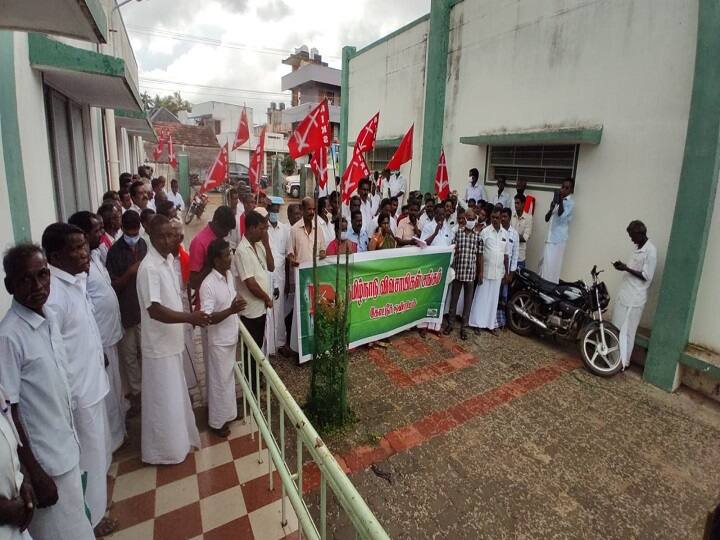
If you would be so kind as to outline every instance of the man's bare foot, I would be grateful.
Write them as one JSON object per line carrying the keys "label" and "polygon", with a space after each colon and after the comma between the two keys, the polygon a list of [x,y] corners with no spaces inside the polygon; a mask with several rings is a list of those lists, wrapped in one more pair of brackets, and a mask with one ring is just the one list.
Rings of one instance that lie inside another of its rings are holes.
{"label": "man's bare foot", "polygon": [[117,521],[108,517],[104,517],[94,528],[94,534],[96,538],[101,538],[111,534],[116,531],[119,525]]}

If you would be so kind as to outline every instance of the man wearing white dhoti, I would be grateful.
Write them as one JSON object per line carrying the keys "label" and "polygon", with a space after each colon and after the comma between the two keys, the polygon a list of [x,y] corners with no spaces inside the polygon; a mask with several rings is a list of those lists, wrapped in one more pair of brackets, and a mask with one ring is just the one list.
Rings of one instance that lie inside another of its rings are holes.
{"label": "man wearing white dhoti", "polygon": [[647,291],[651,284],[657,264],[657,249],[648,238],[646,226],[640,220],[633,220],[626,229],[631,240],[637,247],[627,264],[620,261],[613,263],[615,268],[624,273],[623,282],[616,298],[613,313],[612,322],[620,331],[620,353],[624,369],[629,366],[635,340],[636,333],[647,298]]}
{"label": "man wearing white dhoti", "polygon": [[573,216],[574,202],[572,195],[575,181],[571,178],[567,178],[563,182],[559,191],[554,194],[550,209],[545,216],[545,221],[549,222],[549,226],[540,273],[543,278],[554,283],[558,283],[561,275],[562,265],[565,249],[569,234],[569,226]]}
{"label": "man wearing white dhoti", "polygon": [[[117,296],[111,284],[111,279],[104,263],[100,248],[100,242],[104,232],[103,223],[99,217],[87,211],[81,211],[70,217],[68,222],[82,229],[85,233],[90,249],[90,265],[87,282],[87,293],[93,307],[93,313],[100,335],[107,365],[106,369],[109,385],[109,391],[105,398],[110,438],[108,450],[111,454],[122,445],[126,435],[125,416],[129,406],[123,395],[118,352],[118,344],[123,335],[120,317],[120,310]],[[108,467],[112,461],[108,459]]]}
{"label": "man wearing white dhoti", "polygon": [[277,354],[278,350],[285,346],[287,341],[285,323],[285,285],[289,277],[289,267],[286,263],[286,258],[288,253],[290,236],[290,226],[285,223],[281,223],[279,219],[279,208],[283,203],[283,199],[279,197],[270,197],[270,205],[268,209],[268,220],[269,224],[268,231],[269,243],[272,252],[275,268],[272,274],[273,305],[266,322],[265,342],[267,355]]}
{"label": "man wearing white dhoti", "polygon": [[141,312],[142,373],[141,412],[141,456],[143,462],[151,464],[176,464],[182,462],[193,448],[200,448],[200,440],[192,409],[183,368],[183,351],[184,347],[183,324],[206,326],[210,319],[203,311],[183,312],[180,288],[173,269],[173,257],[171,253],[175,235],[169,220],[160,214],[153,219],[150,229],[150,245],[146,256],[140,265],[137,276],[137,289]]}
{"label": "man wearing white dhoti", "polygon": [[44,308],[49,294],[51,276],[41,249],[37,245],[23,244],[9,249],[4,257],[5,285],[13,300],[10,308],[0,323],[0,381],[6,393],[0,405],[4,409],[9,401],[13,421],[21,446],[17,451],[26,476],[32,485],[36,499],[36,507],[29,529],[35,540],[90,540],[94,538],[92,527],[85,513],[79,465],[80,451],[78,439],[73,424],[71,393],[66,370],[68,364],[65,346],[59,329],[50,312]]}
{"label": "man wearing white dhoti", "polygon": [[512,253],[512,244],[509,240],[509,233],[501,225],[501,210],[496,206],[491,215],[491,226],[483,228],[480,235],[483,246],[483,253],[482,262],[478,271],[478,284],[470,314],[469,324],[474,327],[487,329],[495,336],[497,324],[497,309],[500,290],[503,280],[509,273],[510,258]]}
{"label": "man wearing white dhoti", "polygon": [[205,277],[199,291],[201,310],[209,316],[210,322],[208,329],[208,371],[206,375],[208,379],[208,424],[215,434],[221,437],[227,437],[230,433],[228,424],[237,417],[237,398],[235,388],[234,370],[239,329],[239,319],[238,314],[245,306],[245,301],[236,294],[234,278],[230,270],[232,259],[229,243],[222,239],[215,239],[208,248],[207,255],[208,264],[212,265],[212,271]]}
{"label": "man wearing white dhoti", "polygon": [[390,175],[389,174],[388,187],[388,195],[390,198],[397,197],[398,203],[398,207],[402,208],[405,197],[406,189],[406,182],[399,170]]}
{"label": "man wearing white dhoti", "polygon": [[107,487],[106,476],[110,454],[108,421],[105,398],[109,391],[109,382],[105,367],[105,358],[99,330],[94,318],[92,306],[87,296],[87,273],[89,269],[89,257],[88,244],[83,230],[71,224],[57,223],[48,226],[43,233],[42,245],[50,264],[51,280],[50,296],[45,307],[55,318],[66,346],[68,362],[68,372],[73,401],[73,419],[80,443],[80,469],[87,473],[86,504],[90,511],[91,523],[98,535],[108,535],[118,525],[104,516],[107,506]]}

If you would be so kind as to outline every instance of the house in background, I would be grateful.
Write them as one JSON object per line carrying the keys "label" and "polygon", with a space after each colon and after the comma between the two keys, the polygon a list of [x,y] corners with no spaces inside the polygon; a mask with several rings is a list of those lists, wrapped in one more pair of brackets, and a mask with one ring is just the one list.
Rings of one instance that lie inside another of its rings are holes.
{"label": "house in background", "polygon": [[[144,112],[138,86],[138,68],[121,14],[113,0],[79,0],[71,2],[47,2],[38,0],[4,2],[0,16],[0,250],[18,241],[39,241],[45,227],[52,222],[66,219],[77,210],[96,210],[106,189],[117,187],[119,172],[136,169],[141,162],[143,141],[156,138]],[[0,311],[9,305],[9,296],[3,291],[0,295]]]}

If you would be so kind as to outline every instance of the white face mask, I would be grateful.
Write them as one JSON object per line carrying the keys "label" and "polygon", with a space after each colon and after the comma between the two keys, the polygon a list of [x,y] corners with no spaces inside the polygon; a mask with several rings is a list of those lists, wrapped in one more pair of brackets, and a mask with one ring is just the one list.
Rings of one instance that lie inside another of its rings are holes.
{"label": "white face mask", "polygon": [[469,220],[467,221],[466,222],[466,229],[471,230],[473,230],[474,229],[477,222],[476,220],[471,221]]}
{"label": "white face mask", "polygon": [[341,241],[346,241],[348,238],[348,231],[341,231],[340,236]]}

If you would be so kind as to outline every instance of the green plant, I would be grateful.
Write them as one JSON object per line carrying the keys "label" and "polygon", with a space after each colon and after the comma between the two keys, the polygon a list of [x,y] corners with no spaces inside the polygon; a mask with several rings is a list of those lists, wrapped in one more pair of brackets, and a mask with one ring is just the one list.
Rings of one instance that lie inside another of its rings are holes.
{"label": "green plant", "polygon": [[282,163],[282,171],[286,176],[294,174],[296,170],[296,163],[294,159],[288,154],[283,157]]}

